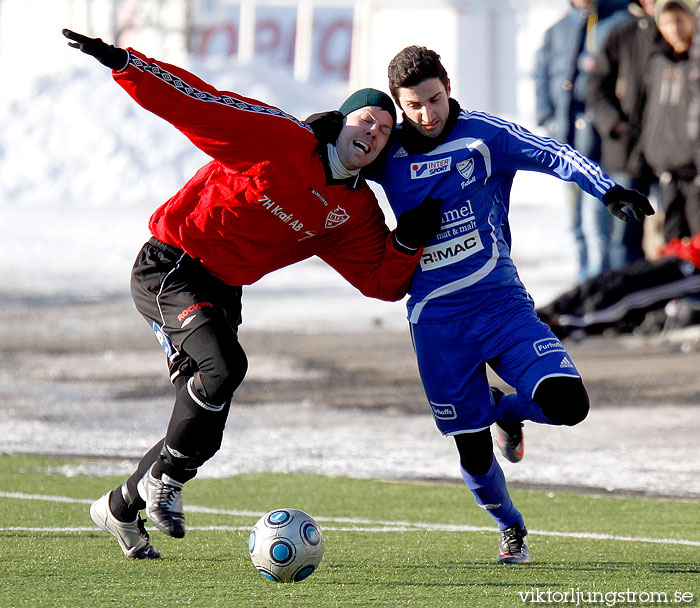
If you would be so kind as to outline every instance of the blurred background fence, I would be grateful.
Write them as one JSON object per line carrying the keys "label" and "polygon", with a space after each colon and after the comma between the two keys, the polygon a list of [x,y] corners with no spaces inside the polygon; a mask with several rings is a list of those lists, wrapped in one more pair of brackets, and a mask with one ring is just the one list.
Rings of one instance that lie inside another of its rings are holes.
{"label": "blurred background fence", "polygon": [[66,56],[55,49],[64,42],[59,31],[64,26],[125,46],[130,45],[150,55],[177,63],[185,57],[213,56],[243,65],[280,67],[300,81],[313,83],[347,83],[348,88],[371,86],[386,88],[386,66],[393,55],[408,44],[424,44],[440,52],[452,78],[453,95],[465,105],[527,122],[535,103],[530,75],[535,51],[545,30],[565,9],[568,0],[437,0],[432,2],[403,0],[0,0],[0,78],[19,87],[29,74],[59,68]]}

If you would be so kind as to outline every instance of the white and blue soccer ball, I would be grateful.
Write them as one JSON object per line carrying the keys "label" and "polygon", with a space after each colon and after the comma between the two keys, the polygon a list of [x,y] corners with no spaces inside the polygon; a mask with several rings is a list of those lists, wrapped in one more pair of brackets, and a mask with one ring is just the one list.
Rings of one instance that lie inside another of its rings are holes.
{"label": "white and blue soccer ball", "polygon": [[273,581],[287,583],[298,582],[307,578],[315,571],[321,561],[324,551],[324,539],[321,529],[311,516],[301,510],[289,508],[281,508],[269,512],[261,517],[251,530],[248,545],[250,556],[253,564],[260,574]]}

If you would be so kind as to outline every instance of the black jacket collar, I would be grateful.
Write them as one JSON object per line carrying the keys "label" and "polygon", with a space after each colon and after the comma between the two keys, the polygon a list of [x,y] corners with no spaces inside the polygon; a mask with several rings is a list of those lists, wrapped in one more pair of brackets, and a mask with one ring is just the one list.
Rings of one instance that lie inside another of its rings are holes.
{"label": "black jacket collar", "polygon": [[450,97],[449,102],[449,115],[447,121],[443,130],[439,136],[434,138],[427,137],[418,132],[410,123],[404,112],[403,120],[400,132],[401,143],[406,152],[413,154],[425,154],[431,151],[446,141],[455,125],[457,121],[461,108],[458,102]]}
{"label": "black jacket collar", "polygon": [[670,44],[659,34],[655,39],[652,48],[653,52],[664,56],[674,62],[678,62],[686,60],[689,58],[689,51],[677,55]]}

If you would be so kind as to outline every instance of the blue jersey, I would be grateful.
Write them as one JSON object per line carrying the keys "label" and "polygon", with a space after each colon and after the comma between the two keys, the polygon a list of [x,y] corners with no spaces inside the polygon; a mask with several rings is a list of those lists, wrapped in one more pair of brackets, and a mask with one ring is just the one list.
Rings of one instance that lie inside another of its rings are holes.
{"label": "blue jersey", "polygon": [[409,290],[409,319],[412,323],[438,321],[462,316],[467,311],[475,311],[502,298],[530,298],[521,283],[510,255],[509,200],[513,179],[517,170],[539,171],[569,181],[574,181],[585,191],[600,199],[615,183],[594,163],[569,146],[552,139],[537,136],[520,126],[482,112],[460,110],[454,127],[442,143],[426,154],[408,153],[401,144],[401,137],[394,137],[389,147],[387,161],[376,178],[383,188],[396,217],[408,208],[415,207],[427,196],[443,199],[441,229],[425,249]]}

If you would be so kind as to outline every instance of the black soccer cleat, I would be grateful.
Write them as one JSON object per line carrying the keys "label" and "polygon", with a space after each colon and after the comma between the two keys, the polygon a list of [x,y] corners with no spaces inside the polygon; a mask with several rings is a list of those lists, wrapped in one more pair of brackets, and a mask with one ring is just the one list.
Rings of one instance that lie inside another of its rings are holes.
{"label": "black soccer cleat", "polygon": [[[524,447],[523,422],[512,423],[508,423],[501,420],[495,421],[496,433],[496,443],[501,453],[509,462],[516,463],[520,462],[524,455]],[[504,395],[502,391],[495,387],[491,387],[492,396],[496,405]]]}
{"label": "black soccer cleat", "polygon": [[530,562],[530,553],[527,539],[528,531],[518,523],[500,532],[501,536],[499,548],[498,563],[525,564]]}
{"label": "black soccer cleat", "polygon": [[496,430],[496,441],[502,455],[511,463],[517,463],[521,461],[524,455],[523,423],[506,423],[502,421],[495,422]]}

